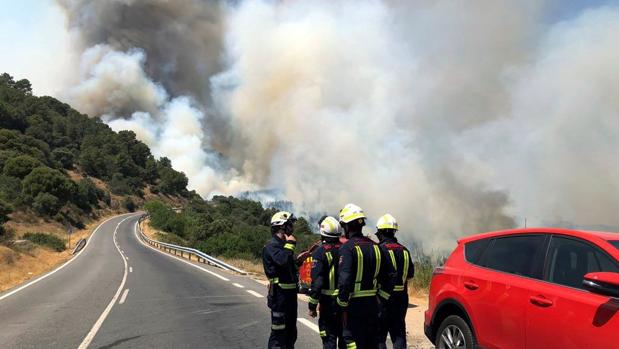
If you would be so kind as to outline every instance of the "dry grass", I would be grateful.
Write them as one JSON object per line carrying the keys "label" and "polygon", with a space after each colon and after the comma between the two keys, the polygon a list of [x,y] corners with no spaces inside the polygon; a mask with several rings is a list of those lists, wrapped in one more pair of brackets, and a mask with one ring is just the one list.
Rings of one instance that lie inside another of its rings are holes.
{"label": "dry grass", "polygon": [[145,219],[140,223],[140,227],[141,229],[147,237],[151,239],[156,240],[156,237],[157,233],[162,234],[166,234],[155,229],[150,226],[150,221],[149,219]]}
{"label": "dry grass", "polygon": [[[0,284],[0,292],[7,290],[27,281],[37,276],[52,270],[72,257],[71,253],[76,243],[79,239],[89,237],[98,224],[109,217],[103,217],[87,225],[85,229],[75,231],[71,236],[70,241],[71,241],[70,248],[62,252],[55,252],[49,249],[42,247],[36,247],[31,250],[20,252],[19,249],[12,249],[5,246],[0,246]],[[18,223],[11,221],[6,224],[15,231],[17,239],[27,232],[42,232],[56,235],[61,238],[66,242],[68,238],[63,227],[56,223],[48,222],[34,219],[28,222],[22,222]]]}
{"label": "dry grass", "polygon": [[253,261],[244,259],[234,258],[230,258],[216,257],[219,259],[248,273],[251,277],[261,279],[265,279],[264,272],[262,264],[258,261]]}
{"label": "dry grass", "polygon": [[[222,261],[238,268],[242,270],[247,272],[249,276],[255,279],[262,280],[266,280],[263,269],[262,264],[256,260],[255,261],[237,258],[233,258],[215,257]],[[167,233],[157,230],[150,226],[148,218],[141,223],[141,228],[145,235],[149,238],[155,240],[161,240],[157,238],[165,235]]]}

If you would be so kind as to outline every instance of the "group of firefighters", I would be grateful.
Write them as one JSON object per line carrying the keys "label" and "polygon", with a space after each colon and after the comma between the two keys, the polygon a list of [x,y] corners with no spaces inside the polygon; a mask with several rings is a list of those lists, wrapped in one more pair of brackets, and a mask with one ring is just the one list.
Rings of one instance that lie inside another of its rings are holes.
{"label": "group of firefighters", "polygon": [[[377,223],[378,244],[361,232],[367,220],[363,210],[354,204],[347,204],[339,213],[339,219],[325,216],[320,222],[321,245],[312,253],[311,287],[309,291],[309,316],[314,317],[319,316],[319,332],[324,348],[356,349],[373,348],[386,348],[387,333],[391,338],[394,348],[406,348],[406,335],[405,318],[408,306],[407,280],[414,276],[414,267],[410,252],[396,240],[395,234],[398,230],[398,225],[394,217],[389,214],[380,217]],[[297,265],[294,255],[296,240],[293,235],[293,226],[296,219],[292,213],[282,211],[275,214],[271,219],[272,238],[265,246],[262,253],[264,270],[269,282],[268,306],[271,310],[271,333],[268,344],[268,348],[294,348],[297,336],[297,304],[298,280]],[[348,239],[343,245],[340,241],[342,233]]]}

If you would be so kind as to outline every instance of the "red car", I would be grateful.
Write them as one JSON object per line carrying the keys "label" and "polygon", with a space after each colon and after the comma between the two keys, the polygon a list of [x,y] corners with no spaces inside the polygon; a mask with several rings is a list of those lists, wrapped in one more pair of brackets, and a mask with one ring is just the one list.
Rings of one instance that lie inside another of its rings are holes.
{"label": "red car", "polygon": [[546,228],[501,231],[477,235],[459,240],[458,245],[443,266],[435,269],[430,288],[429,308],[425,313],[424,333],[438,348],[489,349],[502,348],[549,349],[553,348],[570,349],[619,348],[619,234]]}

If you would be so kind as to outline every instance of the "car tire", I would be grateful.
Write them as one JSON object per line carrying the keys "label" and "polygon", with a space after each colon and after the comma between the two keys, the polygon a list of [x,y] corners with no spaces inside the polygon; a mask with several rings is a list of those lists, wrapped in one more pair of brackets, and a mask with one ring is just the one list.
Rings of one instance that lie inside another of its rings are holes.
{"label": "car tire", "polygon": [[436,349],[472,349],[476,348],[476,342],[470,326],[460,316],[452,315],[444,319],[437,332],[435,340],[436,345]]}

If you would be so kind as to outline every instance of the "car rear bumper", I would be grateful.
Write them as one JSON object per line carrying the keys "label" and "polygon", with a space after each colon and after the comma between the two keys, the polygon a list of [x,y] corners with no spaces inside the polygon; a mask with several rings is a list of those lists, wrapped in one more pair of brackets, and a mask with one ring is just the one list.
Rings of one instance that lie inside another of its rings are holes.
{"label": "car rear bumper", "polygon": [[432,342],[434,341],[432,330],[431,321],[432,323],[432,314],[429,309],[425,311],[424,316],[424,333],[428,339]]}
{"label": "car rear bumper", "polygon": [[434,339],[433,337],[432,330],[431,326],[427,325],[424,325],[424,333],[427,338],[433,343],[434,343]]}

